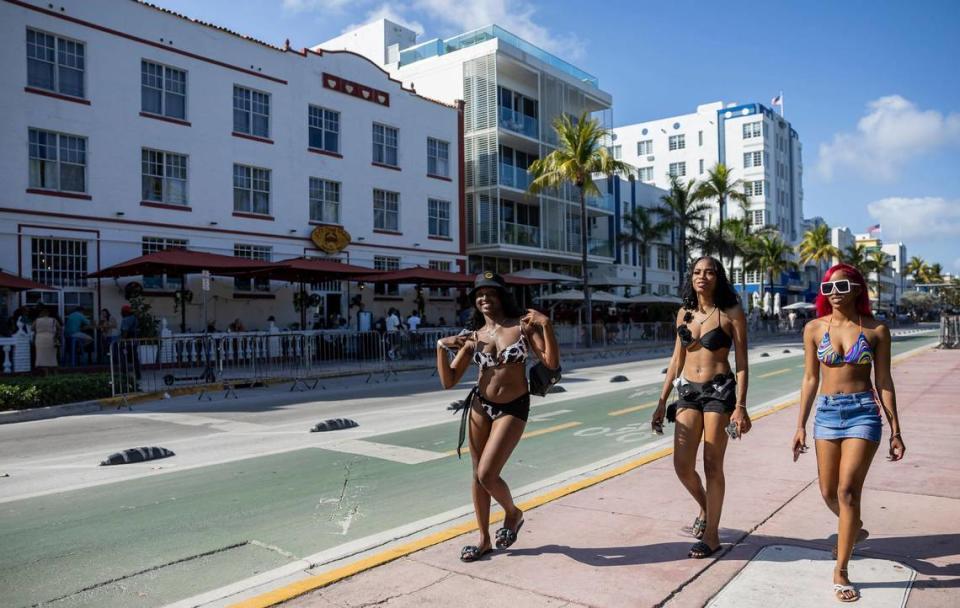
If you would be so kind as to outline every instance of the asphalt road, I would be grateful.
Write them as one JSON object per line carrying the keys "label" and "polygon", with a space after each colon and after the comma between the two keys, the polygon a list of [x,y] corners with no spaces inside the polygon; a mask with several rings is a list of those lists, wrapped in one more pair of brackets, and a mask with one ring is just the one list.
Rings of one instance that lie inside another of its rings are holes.
{"label": "asphalt road", "polygon": [[[466,394],[467,384],[447,392],[436,390],[437,380],[423,373],[406,375],[402,380],[369,385],[352,378],[329,383],[326,391],[290,393],[283,387],[244,392],[240,399],[200,402],[191,396],[137,407],[131,412],[114,412],[0,426],[0,476],[0,529],[0,594],[4,606],[56,606],[143,607],[164,605],[303,562],[318,564],[470,512],[468,455],[459,461],[455,454],[458,421],[445,407]],[[648,421],[660,387],[665,358],[585,368],[564,376],[566,393],[535,399],[526,434],[503,475],[517,493],[529,493],[631,456],[671,438],[652,435]],[[803,363],[798,344],[752,349],[750,403],[755,409],[790,397],[798,388]],[[173,458],[117,467],[97,466],[110,452],[143,445],[163,446],[177,453]],[[325,433],[307,432],[316,421],[345,415],[361,423],[354,429]],[[901,335],[893,345],[895,354],[935,342],[932,334]],[[626,374],[628,382],[610,383],[615,374]],[[730,449],[748,449],[748,439]]]}

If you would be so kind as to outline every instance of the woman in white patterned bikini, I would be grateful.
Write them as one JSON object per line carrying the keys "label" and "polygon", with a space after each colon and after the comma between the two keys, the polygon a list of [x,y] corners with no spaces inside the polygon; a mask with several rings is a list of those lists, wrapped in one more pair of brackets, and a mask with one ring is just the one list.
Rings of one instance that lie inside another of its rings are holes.
{"label": "woman in white patterned bikini", "polygon": [[[479,544],[462,547],[460,560],[474,562],[493,550],[489,531],[491,496],[505,511],[504,525],[495,534],[497,548],[506,549],[514,543],[523,524],[523,513],[514,503],[509,487],[499,475],[523,434],[530,407],[530,395],[526,375],[526,362],[529,348],[547,368],[557,370],[560,366],[558,349],[550,319],[535,310],[523,310],[516,303],[500,276],[490,272],[479,275],[469,296],[475,307],[465,332],[439,340],[437,346],[437,369],[445,390],[456,386],[472,361],[479,367],[479,379],[465,402],[458,455],[464,439],[465,425],[469,427],[469,446],[473,467],[472,495],[480,534]],[[451,361],[446,352],[457,350]]]}

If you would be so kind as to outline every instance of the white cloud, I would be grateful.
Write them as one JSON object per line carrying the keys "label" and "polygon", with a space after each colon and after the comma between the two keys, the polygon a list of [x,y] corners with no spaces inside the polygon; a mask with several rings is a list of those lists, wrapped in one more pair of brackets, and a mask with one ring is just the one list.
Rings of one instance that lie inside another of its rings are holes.
{"label": "white cloud", "polygon": [[956,239],[960,234],[960,200],[949,200],[938,197],[923,197],[917,198],[891,197],[868,203],[867,208],[870,216],[879,222],[886,236],[897,239],[914,238],[928,240],[943,238]]}
{"label": "white cloud", "polygon": [[514,34],[568,61],[575,61],[583,58],[585,54],[585,43],[574,34],[556,35],[537,23],[537,8],[529,2],[500,0],[473,0],[469,2],[458,0],[415,0],[416,8],[461,32],[467,31],[492,24],[497,24]]}
{"label": "white cloud", "polygon": [[283,0],[282,5],[285,10],[292,12],[308,12],[317,10],[334,11],[339,11],[348,4],[352,3],[355,0]]}
{"label": "white cloud", "polygon": [[960,257],[958,257],[958,258],[954,260],[954,267],[956,272],[960,273]]}
{"label": "white cloud", "polygon": [[960,114],[953,113],[946,115],[934,110],[921,110],[912,102],[898,95],[880,97],[868,104],[868,113],[858,121],[856,132],[836,133],[831,143],[820,144],[818,168],[821,175],[829,180],[837,173],[852,170],[865,177],[878,181],[890,181],[896,178],[905,163],[914,157],[922,155],[943,146],[960,143]]}
{"label": "white cloud", "polygon": [[350,25],[343,28],[343,33],[357,28],[363,25],[382,19],[386,19],[404,26],[416,32],[418,36],[422,36],[425,31],[424,25],[418,21],[408,18],[402,14],[410,9],[404,5],[395,3],[391,4],[384,3],[380,6],[368,12],[361,22]]}

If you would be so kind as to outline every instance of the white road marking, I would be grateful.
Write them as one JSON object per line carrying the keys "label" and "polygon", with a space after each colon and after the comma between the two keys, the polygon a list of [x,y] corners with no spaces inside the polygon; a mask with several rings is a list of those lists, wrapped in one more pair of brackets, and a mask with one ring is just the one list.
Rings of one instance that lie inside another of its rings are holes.
{"label": "white road marking", "polygon": [[570,413],[574,410],[565,409],[561,409],[529,417],[527,422],[550,422],[554,418],[563,414]]}
{"label": "white road marking", "polygon": [[323,449],[370,457],[410,465],[419,464],[446,457],[445,453],[414,448],[362,440],[345,440],[321,446]]}

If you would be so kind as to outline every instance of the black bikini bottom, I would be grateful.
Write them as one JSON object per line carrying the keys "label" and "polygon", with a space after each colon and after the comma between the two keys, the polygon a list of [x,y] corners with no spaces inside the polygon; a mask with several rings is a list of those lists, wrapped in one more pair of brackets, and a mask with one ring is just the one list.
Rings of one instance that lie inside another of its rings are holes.
{"label": "black bikini bottom", "polygon": [[736,400],[736,381],[733,373],[717,374],[711,381],[700,383],[689,381],[681,376],[681,384],[677,387],[679,398],[675,405],[677,410],[689,408],[698,410],[702,412],[710,412],[730,414],[734,411]]}
{"label": "black bikini bottom", "polygon": [[530,394],[526,393],[507,403],[498,403],[490,401],[480,395],[478,387],[474,386],[461,406],[462,411],[457,450],[458,459],[465,440],[469,414],[475,396],[476,397],[485,415],[492,421],[504,415],[510,415],[527,422],[530,409]]}

